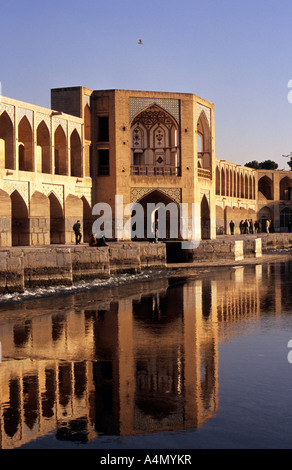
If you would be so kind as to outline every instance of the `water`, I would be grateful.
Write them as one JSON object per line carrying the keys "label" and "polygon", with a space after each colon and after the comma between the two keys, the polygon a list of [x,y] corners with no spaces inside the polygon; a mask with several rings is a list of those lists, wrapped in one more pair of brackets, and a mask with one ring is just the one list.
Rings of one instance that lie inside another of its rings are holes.
{"label": "water", "polygon": [[292,420],[291,398],[292,394],[292,347],[287,346],[292,337],[292,260],[261,265],[199,270],[180,270],[166,274],[162,272],[145,273],[138,276],[120,276],[107,281],[99,281],[89,284],[81,283],[69,289],[35,290],[2,298],[0,305],[0,335],[2,359],[0,366],[0,449],[147,449],[292,448],[291,430]]}

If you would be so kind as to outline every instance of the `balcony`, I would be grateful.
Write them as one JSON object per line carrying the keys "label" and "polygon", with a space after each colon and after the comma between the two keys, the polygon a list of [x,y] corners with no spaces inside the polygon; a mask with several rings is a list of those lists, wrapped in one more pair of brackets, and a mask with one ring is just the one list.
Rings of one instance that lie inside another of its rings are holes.
{"label": "balcony", "polygon": [[180,167],[172,166],[162,166],[164,167],[152,166],[148,165],[146,166],[131,166],[131,175],[134,176],[167,176],[180,176]]}
{"label": "balcony", "polygon": [[207,179],[211,179],[211,171],[207,169],[199,168],[198,169],[198,177],[204,178]]}

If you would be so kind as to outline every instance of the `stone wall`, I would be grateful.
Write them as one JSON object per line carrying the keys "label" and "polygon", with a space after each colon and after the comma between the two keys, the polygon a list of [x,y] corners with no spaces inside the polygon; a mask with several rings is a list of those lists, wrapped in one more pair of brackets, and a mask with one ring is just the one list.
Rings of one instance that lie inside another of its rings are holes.
{"label": "stone wall", "polygon": [[145,269],[162,268],[166,266],[166,248],[164,243],[153,244],[145,243],[128,243],[118,244],[114,243],[109,246],[96,248],[81,245],[68,247],[25,247],[4,249],[0,250],[0,294],[11,292],[22,292],[26,288],[44,287],[58,285],[72,285],[75,281],[102,278],[108,278],[114,274],[126,272],[131,273],[138,273]]}

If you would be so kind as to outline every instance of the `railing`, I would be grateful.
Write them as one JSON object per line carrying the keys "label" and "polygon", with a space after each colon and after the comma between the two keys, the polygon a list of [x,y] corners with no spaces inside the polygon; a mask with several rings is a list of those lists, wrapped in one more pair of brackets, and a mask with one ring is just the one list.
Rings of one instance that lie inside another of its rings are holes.
{"label": "railing", "polygon": [[180,167],[172,166],[162,166],[164,167],[152,166],[149,165],[145,166],[131,166],[131,175],[136,176],[180,176]]}
{"label": "railing", "polygon": [[211,179],[211,171],[207,169],[199,168],[198,169],[198,176],[206,179]]}

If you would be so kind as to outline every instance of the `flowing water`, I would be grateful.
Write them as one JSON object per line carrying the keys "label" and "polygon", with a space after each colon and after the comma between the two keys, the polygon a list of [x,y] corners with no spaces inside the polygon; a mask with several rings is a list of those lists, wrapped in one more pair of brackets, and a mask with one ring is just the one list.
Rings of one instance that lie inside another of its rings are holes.
{"label": "flowing water", "polygon": [[292,448],[291,428],[292,424],[292,286],[292,260],[282,262],[191,271],[182,269],[174,272],[150,272],[135,276],[119,276],[106,281],[97,281],[90,284],[82,283],[70,288],[31,291],[2,297],[0,303],[0,332],[1,352],[0,375],[0,448],[55,449],[188,449],[229,448]]}

